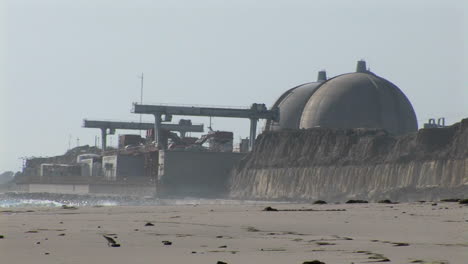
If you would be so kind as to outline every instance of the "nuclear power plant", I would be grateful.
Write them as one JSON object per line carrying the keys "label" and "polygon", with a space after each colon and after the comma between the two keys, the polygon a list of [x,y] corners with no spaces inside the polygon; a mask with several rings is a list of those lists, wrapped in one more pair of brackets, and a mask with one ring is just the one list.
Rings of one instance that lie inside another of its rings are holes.
{"label": "nuclear power plant", "polygon": [[317,127],[337,128],[341,129],[354,128],[379,128],[384,129],[393,134],[400,135],[417,131],[417,119],[411,103],[404,94],[397,86],[367,70],[365,61],[358,61],[356,72],[340,75],[327,80],[325,71],[319,72],[317,82],[307,83],[288,90],[275,102],[274,107],[279,107],[281,118],[279,122],[268,122],[266,130],[293,129],[305,129]]}
{"label": "nuclear power plant", "polygon": [[[167,105],[133,104],[132,113],[150,115],[155,119],[153,123],[117,122],[85,119],[82,127],[100,129],[101,147],[81,147],[71,150],[62,156],[27,160],[24,169],[17,182],[23,191],[34,192],[95,193],[135,195],[217,197],[227,197],[254,199],[307,199],[351,197],[374,198],[400,194],[405,190],[422,194],[413,196],[404,194],[411,198],[432,195],[427,188],[443,187],[443,191],[455,188],[463,189],[468,180],[468,170],[463,169],[468,162],[466,150],[452,154],[454,141],[468,132],[466,120],[456,126],[449,127],[430,121],[428,127],[418,131],[417,117],[410,101],[396,85],[372,72],[366,67],[366,61],[357,61],[356,71],[328,78],[325,71],[320,71],[316,81],[303,84],[284,91],[274,103],[254,103],[248,108],[208,107]],[[181,119],[179,123],[170,123],[174,116],[188,117],[195,116],[250,119],[249,137],[234,145],[232,131],[211,130],[199,137],[192,137],[187,134],[205,132],[204,124],[194,124],[188,119]],[[106,136],[122,130],[146,130],[146,136],[119,134],[119,148],[108,148]],[[264,120],[264,132],[257,138],[257,128],[259,120]],[[445,156],[436,153],[443,148]]]}

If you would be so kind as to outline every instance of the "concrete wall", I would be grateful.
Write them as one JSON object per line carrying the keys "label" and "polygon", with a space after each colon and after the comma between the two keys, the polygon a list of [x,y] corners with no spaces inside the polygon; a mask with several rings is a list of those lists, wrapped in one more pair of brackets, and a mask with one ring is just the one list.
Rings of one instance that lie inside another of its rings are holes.
{"label": "concrete wall", "polygon": [[398,201],[428,200],[454,197],[463,198],[468,196],[468,118],[460,123],[447,128],[435,129],[423,129],[418,132],[399,137],[390,136],[386,131],[359,129],[349,130],[317,129],[275,132],[269,132],[261,135],[253,152],[243,159],[233,172],[230,181],[230,195],[234,198],[259,199],[324,199],[330,201],[341,201],[352,198],[376,200],[389,198]]}
{"label": "concrete wall", "polygon": [[85,185],[65,184],[29,184],[28,188],[27,189],[28,192],[41,192],[56,193],[77,194],[85,194],[89,193],[89,185]]}
{"label": "concrete wall", "polygon": [[144,160],[142,155],[118,155],[117,158],[117,179],[131,178],[140,177],[144,177],[145,175],[144,164]]}
{"label": "concrete wall", "polygon": [[143,155],[128,155],[118,154],[120,155],[106,156],[103,157],[102,168],[104,176],[107,180],[116,180],[127,179],[137,177],[141,177],[145,176],[144,160]]}
{"label": "concrete wall", "polygon": [[89,185],[81,184],[19,184],[17,187],[17,191],[23,192],[38,193],[50,193],[73,194],[106,194],[126,196],[153,196],[155,192],[155,185],[150,183],[146,184],[110,184],[93,184]]}
{"label": "concrete wall", "polygon": [[197,196],[212,197],[225,195],[227,191],[227,184],[230,173],[232,169],[245,154],[241,153],[220,152],[176,151],[161,151],[160,154],[159,180],[158,191],[161,195],[174,196]]}
{"label": "concrete wall", "polygon": [[391,199],[399,201],[408,201],[422,199],[431,200],[444,198],[463,197],[468,195],[468,159],[450,161],[438,160],[418,162],[418,161],[401,164],[385,164],[362,166],[342,166],[336,167],[328,166],[281,168],[269,168],[245,170],[235,176],[244,180],[237,181],[231,186],[232,190],[231,195],[238,198],[263,199],[323,199],[329,201],[341,201],[352,198],[370,200]]}
{"label": "concrete wall", "polygon": [[137,185],[121,185],[99,184],[90,185],[90,194],[106,194],[126,196],[153,196],[155,193],[155,184]]}

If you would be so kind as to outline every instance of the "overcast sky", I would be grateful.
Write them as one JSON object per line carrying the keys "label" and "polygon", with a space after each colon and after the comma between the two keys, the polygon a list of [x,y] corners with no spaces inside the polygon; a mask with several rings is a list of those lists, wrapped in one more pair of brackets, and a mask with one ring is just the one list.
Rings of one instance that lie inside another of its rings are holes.
{"label": "overcast sky", "polygon": [[[21,157],[60,155],[68,149],[70,136],[72,148],[78,143],[94,145],[98,130],[82,128],[82,119],[89,118],[138,121],[138,115],[130,113],[132,103],[140,99],[140,81],[137,76],[144,71],[144,102],[208,105],[248,106],[255,102],[270,105],[286,90],[300,84],[316,80],[317,71],[326,69],[329,77],[354,71],[357,59],[365,59],[372,71],[396,84],[409,98],[416,112],[420,128],[429,117],[445,117],[449,124],[468,116],[468,1],[395,1],[293,1],[289,0],[277,1],[235,1],[77,0],[0,0],[0,171],[21,169]],[[236,139],[248,136],[249,120],[213,118],[213,129],[234,131]],[[208,124],[208,118],[191,118],[195,121]],[[117,140],[114,136],[110,141],[115,145]]]}

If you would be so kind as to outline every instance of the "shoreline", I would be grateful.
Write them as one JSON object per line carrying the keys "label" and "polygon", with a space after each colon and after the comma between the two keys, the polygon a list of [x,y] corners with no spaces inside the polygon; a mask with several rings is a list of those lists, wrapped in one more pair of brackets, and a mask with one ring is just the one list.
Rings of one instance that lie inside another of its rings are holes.
{"label": "shoreline", "polygon": [[[411,203],[389,204],[329,204],[321,205],[259,202],[251,204],[205,204],[148,206],[85,206],[64,209],[60,207],[0,208],[0,235],[5,236],[0,241],[2,252],[2,262],[9,263],[183,263],[216,263],[222,261],[229,263],[302,263],[306,261],[319,260],[326,263],[377,263],[388,259],[387,263],[464,263],[468,257],[468,206],[455,203]],[[103,235],[112,236],[121,247],[109,247]],[[267,205],[281,211],[262,211]],[[162,241],[170,241],[172,245],[164,245]]]}

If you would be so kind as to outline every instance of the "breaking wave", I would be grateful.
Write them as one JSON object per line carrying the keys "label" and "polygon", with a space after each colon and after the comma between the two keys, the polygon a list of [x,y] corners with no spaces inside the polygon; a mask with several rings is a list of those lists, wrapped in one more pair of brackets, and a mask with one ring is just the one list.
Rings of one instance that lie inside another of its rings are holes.
{"label": "breaking wave", "polygon": [[161,199],[153,197],[125,196],[113,196],[91,195],[62,194],[52,193],[18,193],[13,192],[9,193],[0,194],[0,208],[27,207],[60,207],[64,205],[71,206],[85,207],[86,206],[157,206],[180,205],[201,205],[206,204],[210,205],[221,204],[231,205],[240,204],[282,203],[288,203],[286,202],[281,202],[241,200],[217,199],[209,199],[189,197],[177,199]]}

